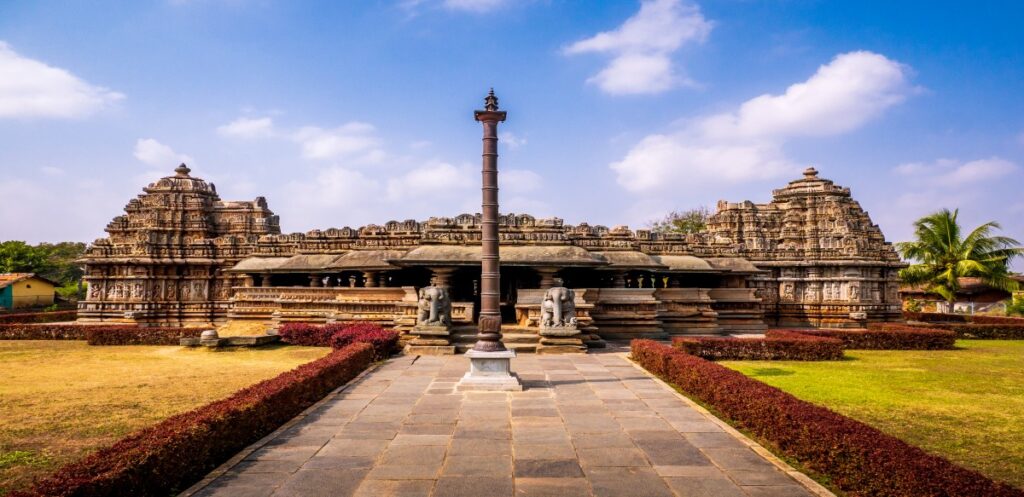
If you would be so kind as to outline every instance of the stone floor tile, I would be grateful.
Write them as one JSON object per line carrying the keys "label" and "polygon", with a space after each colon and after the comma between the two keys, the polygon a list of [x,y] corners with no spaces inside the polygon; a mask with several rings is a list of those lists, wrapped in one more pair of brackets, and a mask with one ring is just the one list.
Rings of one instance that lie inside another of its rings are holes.
{"label": "stone floor tile", "polygon": [[272,495],[276,497],[344,497],[353,495],[366,474],[366,470],[312,470],[302,469],[291,475]]}
{"label": "stone floor tile", "polygon": [[713,465],[684,466],[680,465],[654,465],[654,471],[663,477],[676,477],[689,478],[712,479],[728,479],[728,475]]}
{"label": "stone floor tile", "polygon": [[444,435],[449,436],[453,434],[456,424],[452,423],[405,423],[399,430],[399,435],[406,434],[429,435]]}
{"label": "stone floor tile", "polygon": [[445,458],[446,447],[435,445],[397,445],[393,444],[384,451],[379,460],[380,464],[385,465],[411,464],[430,465],[441,465]]}
{"label": "stone floor tile", "polygon": [[707,448],[702,450],[715,464],[727,470],[752,470],[775,471],[774,466],[752,450],[747,448],[738,449],[730,448]]}
{"label": "stone floor tile", "polygon": [[435,483],[434,479],[418,480],[382,480],[364,479],[362,483],[354,494],[355,497],[429,497]]}
{"label": "stone floor tile", "polygon": [[511,477],[494,476],[496,477],[475,477],[471,478],[457,477],[443,477],[437,480],[432,496],[439,497],[513,497],[513,481]]}
{"label": "stone floor tile", "polygon": [[408,434],[398,433],[392,441],[392,446],[399,445],[436,445],[447,446],[452,437],[449,435],[428,435]]}
{"label": "stone floor tile", "polygon": [[591,485],[594,497],[612,497],[633,496],[656,497],[674,497],[672,492],[663,480],[649,467],[592,467],[586,469],[586,476]]}
{"label": "stone floor tile", "polygon": [[585,478],[515,478],[515,497],[587,497],[591,495],[588,482]]}
{"label": "stone floor tile", "polygon": [[373,439],[353,439],[335,438],[326,444],[316,455],[330,457],[366,457],[375,458],[382,453],[389,443],[389,440]]}
{"label": "stone floor tile", "polygon": [[643,454],[638,448],[591,448],[577,449],[577,453],[580,465],[584,467],[601,466],[633,466],[637,467],[650,465]]}
{"label": "stone floor tile", "polygon": [[543,444],[523,444],[513,443],[512,448],[515,459],[564,459],[576,457],[576,452],[573,446],[567,443]]}
{"label": "stone floor tile", "polygon": [[481,439],[461,439],[456,437],[449,446],[447,454],[450,456],[482,456],[486,455],[497,456],[506,456],[511,457],[512,453],[512,444],[510,440],[488,440],[482,443]]}
{"label": "stone floor tile", "polygon": [[742,486],[753,485],[758,486],[769,485],[778,486],[793,485],[797,483],[785,473],[777,469],[769,468],[755,470],[727,470],[727,474],[738,484]]}
{"label": "stone floor tile", "polygon": [[695,447],[699,449],[711,448],[728,449],[743,449],[747,447],[742,443],[738,441],[732,434],[724,431],[720,431],[710,432],[705,431],[701,432],[690,432],[684,433],[687,441]]}
{"label": "stone floor tile", "polygon": [[322,456],[316,455],[304,463],[302,468],[307,469],[369,469],[373,467],[376,462],[376,458],[366,457],[350,457]]}
{"label": "stone floor tile", "polygon": [[446,458],[441,473],[442,477],[459,476],[472,477],[483,476],[508,475],[512,473],[512,456],[461,456],[451,455]]}
{"label": "stone floor tile", "polygon": [[378,465],[371,469],[367,477],[368,479],[383,480],[404,480],[427,479],[437,479],[441,466],[440,462],[436,464],[394,464]]}
{"label": "stone floor tile", "polygon": [[749,497],[812,497],[814,496],[803,487],[795,484],[790,485],[776,486],[741,486]]}
{"label": "stone floor tile", "polygon": [[747,497],[743,490],[728,479],[722,479],[718,478],[714,479],[678,477],[665,478],[666,482],[679,497]]}
{"label": "stone floor tile", "polygon": [[586,433],[582,434],[572,433],[571,440],[576,449],[599,448],[630,448],[635,447],[632,439],[621,431],[616,433]]}
{"label": "stone floor tile", "polygon": [[516,458],[514,461],[514,474],[516,478],[571,478],[583,476],[583,472],[577,459],[522,459]]}
{"label": "stone floor tile", "polygon": [[687,442],[675,440],[660,440],[646,439],[635,441],[636,445],[642,450],[653,465],[658,466],[689,466],[710,465],[711,463],[700,450],[694,447]]}

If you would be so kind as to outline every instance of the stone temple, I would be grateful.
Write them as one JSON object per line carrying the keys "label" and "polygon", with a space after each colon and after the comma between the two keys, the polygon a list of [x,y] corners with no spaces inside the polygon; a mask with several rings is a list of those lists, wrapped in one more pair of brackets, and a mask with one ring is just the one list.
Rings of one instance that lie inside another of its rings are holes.
{"label": "stone temple", "polygon": [[[500,217],[501,307],[503,340],[510,349],[541,352],[582,352],[609,339],[756,332],[772,327],[860,327],[870,322],[900,318],[897,271],[904,264],[849,191],[808,168],[802,177],[775,191],[769,204],[719,202],[704,232],[682,235],[587,224],[567,225],[560,219],[508,214]],[[184,164],[173,174],[147,186],[106,228],[109,237],[96,240],[84,256],[89,293],[79,305],[80,322],[126,322],[157,326],[217,325],[235,321],[268,323],[371,321],[401,330],[405,342],[426,351],[466,350],[473,344],[479,310],[480,214],[443,217],[285,234],[263,196],[251,201],[221,201],[213,184],[192,176]]]}

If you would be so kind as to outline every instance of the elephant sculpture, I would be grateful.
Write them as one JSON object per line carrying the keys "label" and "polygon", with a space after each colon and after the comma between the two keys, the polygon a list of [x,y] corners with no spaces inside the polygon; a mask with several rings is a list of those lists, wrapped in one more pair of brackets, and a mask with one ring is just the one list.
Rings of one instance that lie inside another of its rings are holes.
{"label": "elephant sculpture", "polygon": [[446,327],[451,326],[451,319],[452,305],[447,290],[443,287],[435,286],[423,287],[419,292],[417,325],[424,326],[442,326]]}
{"label": "elephant sculpture", "polygon": [[561,286],[556,286],[546,290],[541,306],[541,327],[546,328],[575,327],[577,323],[575,308],[575,292],[571,289]]}

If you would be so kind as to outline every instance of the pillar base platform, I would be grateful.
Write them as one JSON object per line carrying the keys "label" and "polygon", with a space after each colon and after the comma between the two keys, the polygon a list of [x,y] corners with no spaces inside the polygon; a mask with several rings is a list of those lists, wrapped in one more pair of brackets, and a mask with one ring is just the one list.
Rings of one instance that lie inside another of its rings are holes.
{"label": "pillar base platform", "polygon": [[517,375],[511,372],[510,365],[510,360],[516,356],[515,351],[511,350],[496,352],[483,352],[471,350],[465,354],[470,360],[470,371],[465,374],[456,387],[457,391],[522,391],[523,387]]}

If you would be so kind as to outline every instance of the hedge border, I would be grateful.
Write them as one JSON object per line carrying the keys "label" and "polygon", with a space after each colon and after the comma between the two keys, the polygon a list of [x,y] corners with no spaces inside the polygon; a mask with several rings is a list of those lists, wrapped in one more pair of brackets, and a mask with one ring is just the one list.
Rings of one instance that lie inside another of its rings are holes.
{"label": "hedge border", "polygon": [[153,327],[123,327],[85,326],[85,338],[88,344],[92,346],[148,345],[179,345],[181,338],[195,338],[200,336],[202,332],[212,328],[175,328]]}
{"label": "hedge border", "polygon": [[834,338],[842,340],[846,349],[861,350],[950,350],[955,349],[956,334],[951,331],[933,328],[907,327],[880,327],[875,326],[868,329],[817,329],[797,330],[796,332],[804,335]]}
{"label": "hedge border", "polygon": [[62,311],[43,312],[0,314],[0,324],[15,324],[44,323],[64,321],[74,321],[77,317],[77,310],[66,310]]}
{"label": "hedge border", "polygon": [[957,338],[989,340],[995,339],[1016,340],[1024,340],[1024,325],[1006,324],[949,323],[929,322],[925,325],[919,325],[895,323],[877,323],[869,327],[880,329],[894,329],[898,328],[907,330],[929,328],[949,331],[955,334]]}
{"label": "hedge border", "polygon": [[838,339],[826,337],[818,337],[787,330],[769,330],[763,338],[709,337],[677,337],[672,340],[672,346],[690,354],[711,360],[804,360],[809,361],[838,360],[843,357],[843,342]]}
{"label": "hedge border", "polygon": [[241,390],[226,398],[172,417],[135,433],[74,463],[62,467],[27,491],[10,493],[8,497],[110,497],[122,495],[145,496],[172,495],[196,482],[239,451],[266,436],[338,387],[353,379],[370,365],[373,359],[373,349],[369,344],[357,343],[289,371]]}
{"label": "hedge border", "polygon": [[948,497],[959,496],[1024,497],[1024,491],[990,479],[979,473],[959,466],[942,457],[931,455],[918,448],[863,423],[810,403],[723,366],[651,340],[634,340],[631,344],[631,356],[641,366],[712,409],[730,423],[764,441],[776,451],[796,460],[810,469],[828,477],[834,485],[852,497]]}

